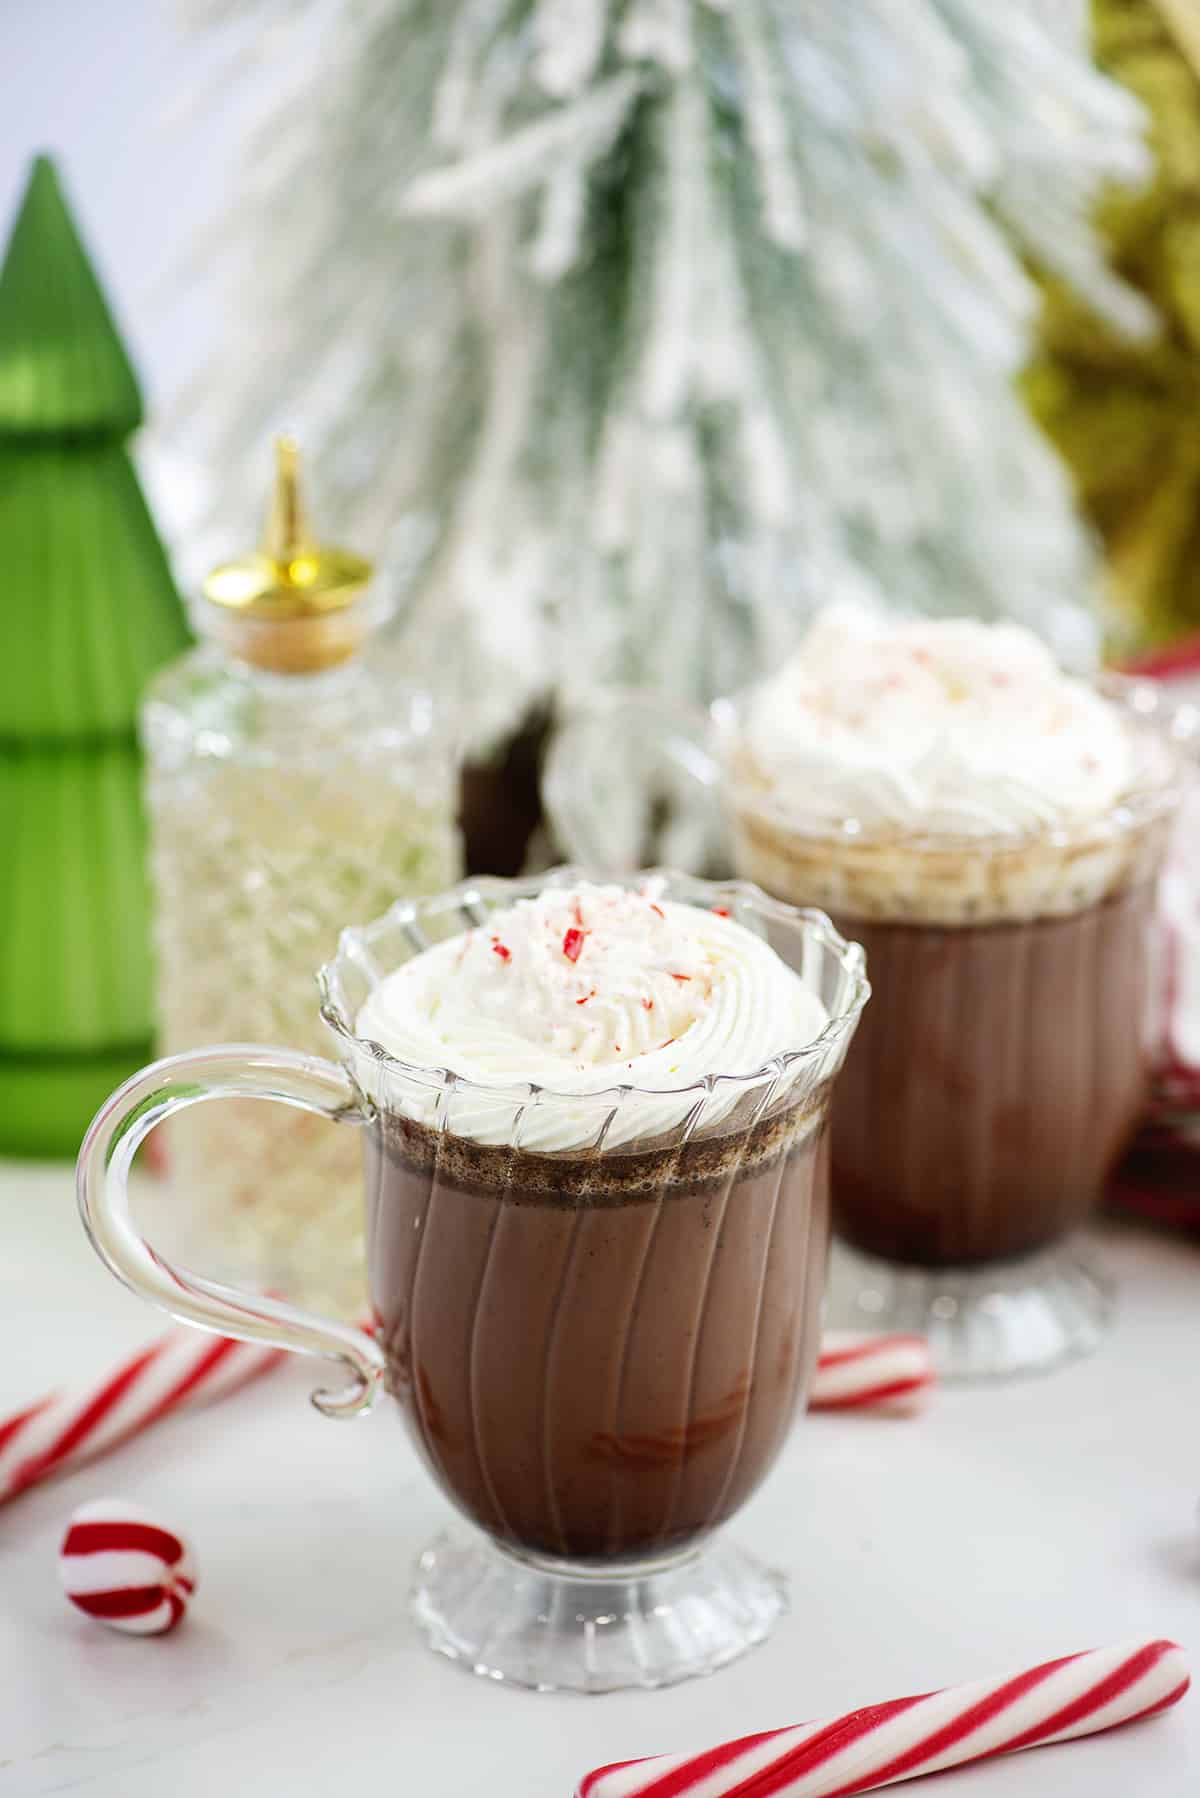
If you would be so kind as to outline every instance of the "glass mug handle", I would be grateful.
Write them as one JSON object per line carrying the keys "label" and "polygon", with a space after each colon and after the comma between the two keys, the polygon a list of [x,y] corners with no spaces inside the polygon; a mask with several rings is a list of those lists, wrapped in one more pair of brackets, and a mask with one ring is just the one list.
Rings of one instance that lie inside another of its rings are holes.
{"label": "glass mug handle", "polygon": [[[543,801],[554,835],[569,860],[583,866],[628,871],[650,864],[675,865],[721,873],[724,828],[719,803],[721,771],[714,749],[714,712],[632,688],[605,687],[568,699],[549,741],[542,778]],[[674,817],[664,830],[656,819],[665,799]],[[658,828],[658,841],[647,841]]]}
{"label": "glass mug handle", "polygon": [[327,1417],[348,1418],[369,1410],[382,1390],[385,1366],[382,1351],[365,1331],[310,1314],[282,1301],[234,1289],[166,1261],[140,1233],[131,1216],[127,1183],[135,1154],[150,1131],[167,1118],[195,1104],[221,1098],[273,1100],[343,1123],[365,1123],[369,1115],[365,1102],[340,1067],[317,1057],[256,1045],[222,1045],[158,1060],[124,1083],[99,1110],[86,1135],[77,1162],[77,1196],[84,1225],[94,1248],[113,1274],[129,1288],[179,1320],[223,1335],[344,1362],[353,1380],[344,1390],[313,1392],[312,1404]]}

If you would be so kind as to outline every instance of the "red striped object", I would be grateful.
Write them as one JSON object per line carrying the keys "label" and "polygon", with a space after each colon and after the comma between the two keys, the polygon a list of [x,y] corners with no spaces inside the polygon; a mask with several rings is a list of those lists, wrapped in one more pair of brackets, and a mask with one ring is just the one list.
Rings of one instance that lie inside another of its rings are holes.
{"label": "red striped object", "polygon": [[183,1537],[131,1504],[108,1498],[81,1506],[73,1515],[59,1554],[60,1575],[66,1596],[81,1612],[126,1634],[162,1634],[174,1628],[183,1617],[196,1584],[191,1555]]}
{"label": "red striped object", "polygon": [[870,1409],[909,1413],[922,1407],[935,1379],[927,1341],[920,1336],[897,1334],[858,1335],[851,1333],[827,1332],[823,1340],[809,1400],[810,1409]]}
{"label": "red striped object", "polygon": [[1170,1707],[1185,1695],[1191,1680],[1180,1647],[1166,1640],[1143,1640],[1065,1657],[1000,1680],[984,1681],[858,1709],[837,1718],[751,1736],[696,1755],[675,1755],[614,1764],[587,1774],[577,1789],[576,1798],[845,1798],[900,1781],[1027,1747],[1065,1741],[1146,1717]]}
{"label": "red striped object", "polygon": [[185,1329],[169,1333],[104,1373],[91,1387],[47,1397],[0,1423],[0,1503],[33,1485],[98,1457],[177,1410],[205,1404],[231,1393],[279,1364],[285,1352]]}
{"label": "red striped object", "polygon": [[[102,1374],[92,1387],[45,1397],[0,1423],[0,1504],[31,1486],[96,1459],[174,1412],[216,1401],[278,1366],[286,1352],[185,1329],[170,1332]],[[926,1343],[919,1337],[830,1335],[823,1344],[810,1398],[811,1408],[912,1410],[923,1401],[933,1380]]]}

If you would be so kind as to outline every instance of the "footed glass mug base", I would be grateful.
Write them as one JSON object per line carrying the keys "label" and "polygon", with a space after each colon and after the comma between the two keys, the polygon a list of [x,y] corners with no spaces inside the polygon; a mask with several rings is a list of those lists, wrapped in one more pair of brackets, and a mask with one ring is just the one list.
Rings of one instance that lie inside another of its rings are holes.
{"label": "footed glass mug base", "polygon": [[412,1594],[412,1610],[431,1647],[475,1675],[528,1689],[593,1694],[633,1688],[654,1689],[713,1672],[765,1640],[788,1605],[784,1578],[722,1538],[674,1559],[602,1568],[522,1558],[463,1529],[440,1535],[418,1559]]}
{"label": "footed glass mug base", "polygon": [[1048,1371],[1070,1359],[1092,1352],[1104,1337],[1114,1305],[1110,1285],[1079,1243],[1067,1242],[1030,1258],[974,1268],[932,1269],[883,1261],[836,1241],[832,1252],[826,1319],[831,1327],[915,1333],[927,1336],[936,1372],[944,1380],[982,1380]]}

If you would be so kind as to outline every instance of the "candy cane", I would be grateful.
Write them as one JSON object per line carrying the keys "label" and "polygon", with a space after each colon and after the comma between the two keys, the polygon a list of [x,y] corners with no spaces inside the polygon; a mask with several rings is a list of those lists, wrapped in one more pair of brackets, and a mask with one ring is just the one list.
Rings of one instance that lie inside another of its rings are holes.
{"label": "candy cane", "polygon": [[[95,1385],[62,1395],[50,1395],[0,1423],[0,1504],[43,1480],[69,1471],[103,1455],[175,1411],[211,1403],[269,1372],[285,1358],[285,1352],[184,1329],[160,1338],[105,1373]],[[810,1401],[812,1408],[878,1407],[908,1409],[921,1400],[932,1379],[927,1348],[920,1337],[880,1336],[872,1338],[828,1338],[821,1354]]]}
{"label": "candy cane", "polygon": [[935,1380],[927,1340],[916,1335],[884,1334],[868,1336],[828,1331],[824,1338],[809,1400],[810,1409],[872,1408],[908,1412],[921,1408]]}
{"label": "candy cane", "polygon": [[1164,1710],[1181,1699],[1191,1683],[1181,1649],[1169,1640],[1141,1640],[1065,1657],[1000,1680],[983,1681],[866,1707],[835,1718],[747,1737],[697,1755],[675,1755],[615,1764],[589,1773],[578,1786],[576,1798],[842,1798],[979,1759],[1105,1730]]}
{"label": "candy cane", "polygon": [[213,1336],[192,1330],[171,1331],[114,1368],[91,1387],[45,1398],[0,1424],[0,1502],[10,1499],[34,1484],[99,1457],[176,1410],[206,1404],[233,1392],[279,1364],[285,1352]]}

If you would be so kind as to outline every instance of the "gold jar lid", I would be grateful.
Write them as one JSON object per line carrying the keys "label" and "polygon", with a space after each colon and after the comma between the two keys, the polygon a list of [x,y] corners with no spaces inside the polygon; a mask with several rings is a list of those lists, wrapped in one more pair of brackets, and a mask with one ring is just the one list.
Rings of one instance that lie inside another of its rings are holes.
{"label": "gold jar lid", "polygon": [[360,603],[373,572],[371,563],[348,549],[319,544],[309,526],[300,483],[298,445],[289,436],[276,439],[275,485],[260,549],[215,568],[203,584],[214,632],[232,653],[258,667],[281,673],[308,673],[331,667],[351,656],[374,621],[369,608]]}

